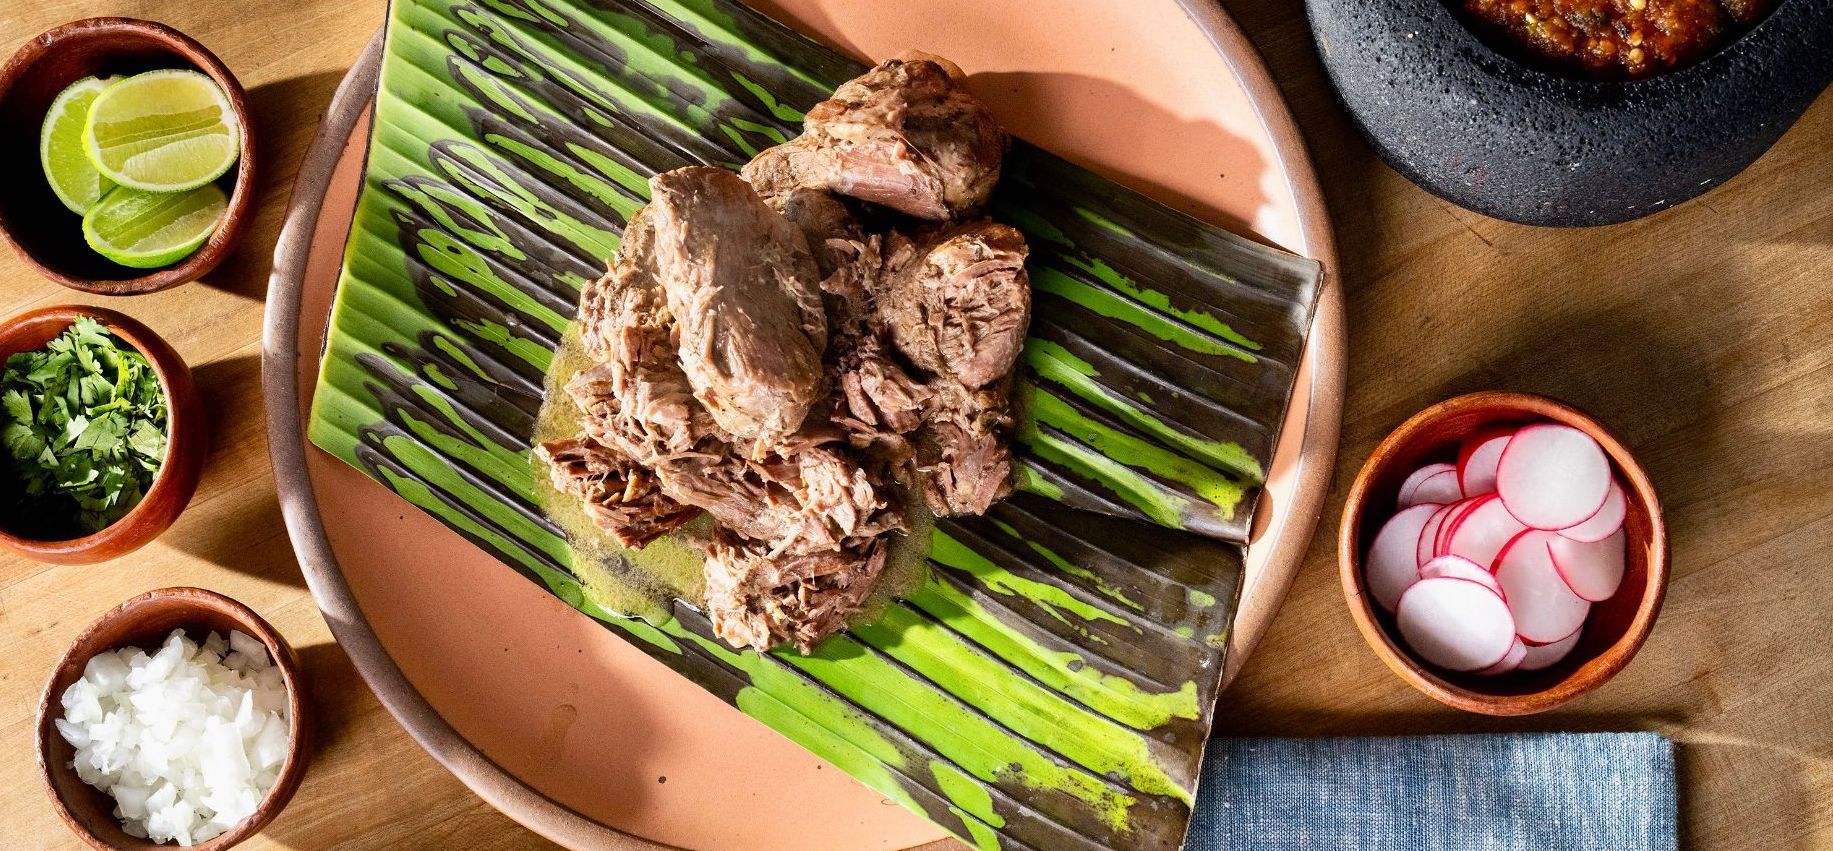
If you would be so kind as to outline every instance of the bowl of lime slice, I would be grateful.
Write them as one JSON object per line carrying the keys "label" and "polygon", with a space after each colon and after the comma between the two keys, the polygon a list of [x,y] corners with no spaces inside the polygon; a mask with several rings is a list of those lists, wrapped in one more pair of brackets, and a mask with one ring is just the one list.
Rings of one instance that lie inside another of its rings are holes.
{"label": "bowl of lime slice", "polygon": [[91,18],[61,25],[28,41],[0,69],[0,156],[19,176],[0,185],[0,231],[21,257],[51,279],[80,291],[113,296],[153,292],[194,280],[213,270],[230,254],[246,229],[254,194],[255,149],[244,89],[217,57],[196,41],[161,23],[127,18]]}

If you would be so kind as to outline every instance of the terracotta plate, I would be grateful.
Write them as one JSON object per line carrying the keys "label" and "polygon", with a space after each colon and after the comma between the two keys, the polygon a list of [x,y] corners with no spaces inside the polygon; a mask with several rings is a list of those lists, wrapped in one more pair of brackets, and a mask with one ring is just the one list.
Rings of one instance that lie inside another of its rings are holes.
{"label": "terracotta plate", "polygon": [[[653,847],[650,841],[686,848],[904,849],[943,839],[942,830],[877,795],[648,657],[344,463],[304,443],[301,432],[358,187],[380,55],[378,38],[346,78],[302,170],[277,250],[268,306],[265,366],[270,434],[284,512],[307,579],[334,632],[376,693],[420,743],[485,799],[533,829],[569,846]],[[990,4],[929,0],[867,5],[836,0],[782,0],[761,5],[770,13],[857,56],[886,56],[912,46],[946,55],[974,74],[972,86],[1020,136],[1194,214],[1324,262],[1329,274],[1259,513],[1228,663],[1231,678],[1268,625],[1297,570],[1322,508],[1336,447],[1344,373],[1341,293],[1334,280],[1334,249],[1315,176],[1288,112],[1257,56],[1230,20],[1207,0],[1108,3],[1101,0],[1036,0]]]}

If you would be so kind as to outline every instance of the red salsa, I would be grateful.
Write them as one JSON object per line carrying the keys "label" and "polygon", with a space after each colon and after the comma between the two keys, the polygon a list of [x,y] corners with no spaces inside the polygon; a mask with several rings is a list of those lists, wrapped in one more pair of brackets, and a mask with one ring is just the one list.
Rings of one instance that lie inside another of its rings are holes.
{"label": "red salsa", "polygon": [[1681,67],[1715,50],[1766,14],[1777,0],[1463,0],[1466,10],[1479,21],[1528,50],[1533,55],[1562,67],[1600,78],[1639,78]]}

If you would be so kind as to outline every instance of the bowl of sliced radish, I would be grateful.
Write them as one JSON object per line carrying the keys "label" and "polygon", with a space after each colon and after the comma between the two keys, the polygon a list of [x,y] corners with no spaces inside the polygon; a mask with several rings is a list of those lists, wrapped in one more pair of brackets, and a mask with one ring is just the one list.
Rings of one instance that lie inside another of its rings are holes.
{"label": "bowl of sliced radish", "polygon": [[1620,441],[1589,415],[1541,395],[1483,391],[1447,400],[1412,417],[1381,443],[1361,469],[1347,498],[1339,540],[1341,578],[1351,613],[1366,641],[1396,674],[1431,697],[1456,708],[1493,715],[1523,715],[1552,709],[1599,686],[1623,668],[1644,643],[1662,604],[1668,575],[1667,539],[1659,502],[1650,480]]}

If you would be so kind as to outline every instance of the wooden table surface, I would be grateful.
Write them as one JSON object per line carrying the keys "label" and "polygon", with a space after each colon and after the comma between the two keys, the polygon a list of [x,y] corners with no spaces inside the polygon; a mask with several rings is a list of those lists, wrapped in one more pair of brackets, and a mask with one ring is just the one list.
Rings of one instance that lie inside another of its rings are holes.
{"label": "wooden table surface", "polygon": [[[1833,568],[1833,160],[1833,97],[1825,97],[1756,165],[1711,195],[1638,222],[1595,230],[1541,230],[1491,220],[1430,197],[1379,162],[1337,108],[1314,55],[1299,0],[1230,0],[1227,4],[1265,55],[1309,138],[1337,224],[1351,325],[1349,389],[1336,491],[1289,601],[1219,713],[1221,735],[1344,735],[1457,732],[1658,730],[1680,742],[1683,847],[1719,849],[1833,849]],[[249,848],[551,848],[485,804],[430,759],[378,704],[330,636],[302,581],[279,516],[260,410],[259,337],[270,256],[295,172],[335,85],[383,18],[382,0],[0,0],[0,51],[66,20],[105,14],[162,19],[212,47],[248,87],[264,155],[257,219],[240,253],[205,282],[108,305],[138,316],[168,338],[196,369],[212,420],[211,454],[194,504],[165,536],[138,554],[98,567],[50,567],[0,555],[0,843],[9,848],[76,848],[44,798],[33,763],[33,712],[46,671],[83,625],[122,599],[153,587],[193,584],[228,593],[265,614],[302,652],[322,720],[320,745],[298,797]],[[1334,542],[1343,484],[1387,430],[1434,400],[1484,387],[1541,391],[1597,413],[1632,445],[1662,491],[1672,535],[1674,576],[1660,624],[1634,664],[1602,690],[1558,712],[1512,721],[1471,716],[1440,707],[1395,679],[1358,638],[1338,591]],[[9,254],[0,258],[0,317],[49,303],[100,303],[42,280]],[[32,165],[12,163],[8,179],[32,179]]]}

